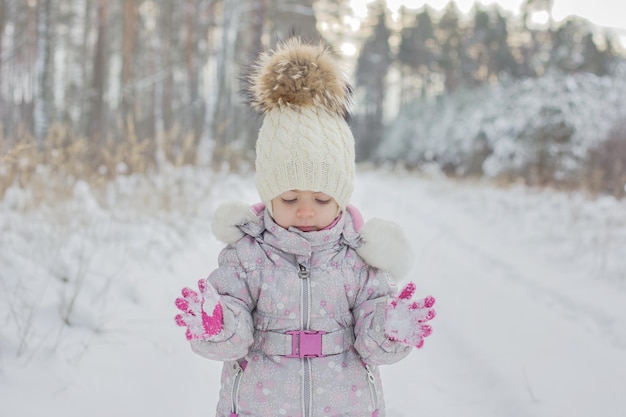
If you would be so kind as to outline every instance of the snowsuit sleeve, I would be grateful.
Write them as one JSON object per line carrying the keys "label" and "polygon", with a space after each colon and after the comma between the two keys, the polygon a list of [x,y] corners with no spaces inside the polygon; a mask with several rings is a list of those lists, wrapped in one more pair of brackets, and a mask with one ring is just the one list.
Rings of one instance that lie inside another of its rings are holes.
{"label": "snowsuit sleeve", "polygon": [[235,360],[244,357],[253,341],[253,326],[251,312],[255,307],[246,282],[246,274],[242,266],[234,246],[228,245],[220,254],[218,259],[219,267],[209,275],[208,280],[215,288],[221,297],[224,326],[220,333],[205,340],[194,340],[190,342],[193,351],[200,355],[209,359],[224,361]]}
{"label": "snowsuit sleeve", "polygon": [[396,289],[391,283],[391,278],[387,272],[371,267],[363,268],[361,279],[363,283],[359,292],[353,312],[355,323],[355,342],[354,347],[366,363],[373,365],[391,364],[402,360],[411,352],[412,348],[396,341],[389,340],[384,333],[384,327],[386,319],[386,309],[390,296],[395,295]]}

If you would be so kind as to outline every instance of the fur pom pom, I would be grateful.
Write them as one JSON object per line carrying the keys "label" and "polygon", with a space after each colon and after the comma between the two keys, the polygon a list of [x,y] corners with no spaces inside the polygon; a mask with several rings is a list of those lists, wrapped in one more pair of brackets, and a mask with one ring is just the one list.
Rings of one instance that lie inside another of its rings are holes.
{"label": "fur pom pom", "polygon": [[348,114],[352,91],[346,77],[340,70],[334,60],[330,48],[322,44],[315,45],[304,43],[299,37],[293,37],[278,45],[276,49],[262,54],[252,68],[251,73],[243,79],[247,84],[244,92],[251,107],[257,111],[265,113],[275,109],[289,108],[293,110],[311,106],[320,107],[331,113],[345,118]]}
{"label": "fur pom pom", "polygon": [[395,282],[401,281],[410,270],[414,258],[410,244],[403,230],[396,224],[392,222],[380,219],[371,219],[364,224],[360,231],[363,242],[362,246],[356,249],[357,253],[371,266],[390,272]]}
{"label": "fur pom pom", "polygon": [[214,213],[211,223],[212,230],[217,239],[224,243],[230,244],[235,243],[245,235],[237,226],[252,221],[257,221],[257,217],[249,205],[241,202],[231,202],[220,205]]}

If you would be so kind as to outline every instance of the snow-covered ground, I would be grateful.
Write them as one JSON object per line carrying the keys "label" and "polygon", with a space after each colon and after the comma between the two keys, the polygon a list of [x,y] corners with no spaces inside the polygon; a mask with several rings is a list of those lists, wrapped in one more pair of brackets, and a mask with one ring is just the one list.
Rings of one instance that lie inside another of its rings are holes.
{"label": "snow-covered ground", "polygon": [[[412,273],[420,294],[436,296],[438,316],[433,324],[435,331],[422,350],[413,352],[404,362],[383,368],[388,417],[440,416],[487,417],[624,417],[626,409],[626,204],[607,197],[592,201],[579,194],[563,194],[522,188],[497,189],[480,183],[459,183],[409,174],[371,171],[359,172],[353,201],[366,217],[390,218],[407,227],[416,255]],[[182,286],[192,285],[214,268],[221,245],[210,233],[210,216],[217,203],[234,199],[257,202],[251,178],[192,171],[175,171],[147,182],[131,177],[118,181],[99,202],[85,184],[77,186],[74,199],[63,205],[22,212],[27,196],[13,189],[0,204],[0,417],[78,416],[132,416],[213,415],[218,393],[220,363],[205,360],[191,352],[181,329],[175,326],[173,301]]]}

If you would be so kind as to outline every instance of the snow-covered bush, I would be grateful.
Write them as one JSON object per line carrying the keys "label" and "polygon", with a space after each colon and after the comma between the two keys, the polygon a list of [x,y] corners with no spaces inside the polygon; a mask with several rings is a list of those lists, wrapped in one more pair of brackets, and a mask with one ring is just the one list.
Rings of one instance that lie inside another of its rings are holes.
{"label": "snow-covered bush", "polygon": [[[239,190],[232,183],[238,177],[218,174],[206,167],[170,167],[152,175],[136,174],[119,177],[99,187],[90,186],[86,181],[77,180],[68,199],[34,204],[31,190],[14,186],[8,189],[0,203],[0,318],[4,326],[0,339],[0,369],[3,354],[26,359],[36,351],[62,351],[70,345],[77,349],[94,335],[110,330],[110,321],[120,310],[147,301],[140,288],[147,286],[145,265],[152,265],[157,269],[167,268],[172,255],[188,244],[185,240],[191,232],[210,236],[210,216],[226,189]],[[253,202],[254,195],[241,195]]]}
{"label": "snow-covered bush", "polygon": [[589,174],[591,178],[590,183],[592,190],[612,194],[620,198],[626,196],[626,120],[621,120],[610,130],[608,139],[597,146],[590,151],[590,158]]}
{"label": "snow-covered bush", "polygon": [[621,77],[599,77],[589,74],[564,75],[559,73],[551,73],[541,78],[507,82],[471,91],[464,91],[430,100],[421,100],[407,106],[389,127],[376,155],[379,160],[396,162],[418,167],[424,164],[438,163],[445,172],[456,175],[483,175],[490,178],[523,176],[530,184],[561,183],[582,185],[589,166],[589,152],[609,139],[609,133],[619,121],[626,118],[626,80]]}

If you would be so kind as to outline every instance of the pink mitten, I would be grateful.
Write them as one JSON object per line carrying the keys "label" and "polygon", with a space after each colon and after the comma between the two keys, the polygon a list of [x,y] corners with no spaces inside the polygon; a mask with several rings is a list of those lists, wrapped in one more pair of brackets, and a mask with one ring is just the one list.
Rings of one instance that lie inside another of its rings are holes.
{"label": "pink mitten", "polygon": [[186,287],[182,291],[182,298],[177,298],[175,302],[176,306],[182,313],[177,314],[175,317],[176,324],[182,327],[187,326],[186,335],[187,340],[206,339],[219,333],[223,326],[223,313],[219,295],[211,284],[206,279],[201,279],[198,283],[199,293]]}
{"label": "pink mitten", "polygon": [[431,326],[425,323],[435,317],[436,313],[432,307],[436,301],[431,295],[419,301],[410,301],[416,289],[414,282],[409,282],[403,289],[398,297],[392,299],[387,308],[387,314],[385,326],[385,335],[391,340],[398,341],[404,344],[421,348],[424,343],[424,338],[430,335],[432,331]]}

